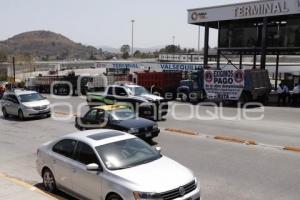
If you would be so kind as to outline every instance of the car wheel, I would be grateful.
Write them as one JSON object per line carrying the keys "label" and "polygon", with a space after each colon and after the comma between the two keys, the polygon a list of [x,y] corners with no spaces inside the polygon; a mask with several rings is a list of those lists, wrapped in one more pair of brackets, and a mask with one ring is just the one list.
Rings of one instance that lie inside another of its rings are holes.
{"label": "car wheel", "polygon": [[24,115],[22,110],[19,110],[18,113],[18,117],[20,120],[24,120]]}
{"label": "car wheel", "polygon": [[51,193],[55,192],[57,188],[56,189],[56,184],[55,179],[53,174],[49,169],[45,169],[43,173],[43,185],[46,191],[51,192]]}
{"label": "car wheel", "polygon": [[3,107],[2,109],[3,117],[6,118],[8,117],[8,112],[7,114],[6,108]]}
{"label": "car wheel", "polygon": [[122,199],[119,195],[115,194],[111,194],[111,196],[110,194],[106,200],[122,200]]}

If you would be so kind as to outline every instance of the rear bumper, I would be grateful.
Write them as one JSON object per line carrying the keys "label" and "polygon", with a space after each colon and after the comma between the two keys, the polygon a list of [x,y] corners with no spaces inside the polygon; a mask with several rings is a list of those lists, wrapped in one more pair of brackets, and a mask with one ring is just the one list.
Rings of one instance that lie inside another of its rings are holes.
{"label": "rear bumper", "polygon": [[143,104],[139,106],[138,110],[139,112],[139,116],[147,118],[154,118],[156,119],[164,116],[167,115],[168,111],[168,102],[153,102],[155,103],[145,104],[143,106]]}

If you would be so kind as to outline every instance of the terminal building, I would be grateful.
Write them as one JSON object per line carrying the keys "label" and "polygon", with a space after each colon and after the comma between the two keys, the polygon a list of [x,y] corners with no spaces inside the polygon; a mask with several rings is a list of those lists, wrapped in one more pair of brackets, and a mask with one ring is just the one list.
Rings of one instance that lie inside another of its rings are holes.
{"label": "terminal building", "polygon": [[218,29],[217,67],[220,67],[220,58],[229,55],[240,55],[239,69],[243,67],[243,56],[253,56],[253,68],[257,68],[266,69],[266,59],[268,55],[276,56],[275,88],[277,88],[278,82],[278,71],[281,55],[300,55],[300,0],[261,0],[242,3],[211,7],[190,9],[188,11],[188,23],[191,24],[205,27],[204,41],[204,54],[203,65],[208,66],[209,50],[209,29]]}

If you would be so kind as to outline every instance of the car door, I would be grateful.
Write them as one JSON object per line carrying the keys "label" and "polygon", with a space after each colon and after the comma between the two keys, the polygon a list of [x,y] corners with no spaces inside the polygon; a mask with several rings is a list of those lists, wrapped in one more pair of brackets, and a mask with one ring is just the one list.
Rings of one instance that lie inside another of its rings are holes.
{"label": "car door", "polygon": [[8,106],[10,102],[9,95],[4,95],[1,100],[1,108],[5,108],[6,110],[6,112],[10,111],[8,110]]}
{"label": "car door", "polygon": [[17,95],[12,94],[10,100],[11,98],[10,110],[11,114],[16,115],[18,115],[19,107],[20,107],[20,103],[17,97],[15,96]]}
{"label": "car door", "polygon": [[68,139],[64,139],[57,143],[53,148],[53,155],[52,160],[51,160],[54,172],[54,176],[56,180],[57,185],[61,187],[66,190],[72,190],[72,175],[74,168],[74,161],[75,163],[74,159],[73,161],[75,148],[77,142],[74,140]]}
{"label": "car door", "polygon": [[[97,156],[94,150],[88,145],[84,143],[79,141],[76,147],[75,156],[75,158],[77,162],[74,163],[74,169],[72,176],[73,184],[73,188],[75,192],[76,192],[78,196],[83,196],[84,198],[97,200],[102,199],[101,196],[101,187],[102,181],[101,174],[102,168]],[[99,165],[100,169],[99,171],[88,171],[85,167],[89,164],[93,164],[93,163]]]}
{"label": "car door", "polygon": [[81,124],[82,122],[81,126],[86,129],[92,129],[99,128],[99,124],[100,124],[98,117],[97,117],[99,112],[98,109],[91,109],[91,110],[87,112],[85,116],[82,118],[81,119]]}
{"label": "car door", "polygon": [[107,93],[107,95],[104,100],[104,103],[110,105],[114,104],[116,100],[115,91],[115,87],[109,87]]}

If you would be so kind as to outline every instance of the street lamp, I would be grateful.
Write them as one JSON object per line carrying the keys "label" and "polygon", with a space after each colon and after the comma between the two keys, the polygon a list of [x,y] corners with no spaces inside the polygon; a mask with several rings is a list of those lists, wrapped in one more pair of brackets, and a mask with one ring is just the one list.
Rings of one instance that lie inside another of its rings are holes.
{"label": "street lamp", "polygon": [[134,52],[133,54],[134,49],[133,45],[134,39],[134,24],[135,20],[131,20],[132,26],[132,41],[131,46],[132,50],[131,48],[131,52],[132,58],[133,56]]}

